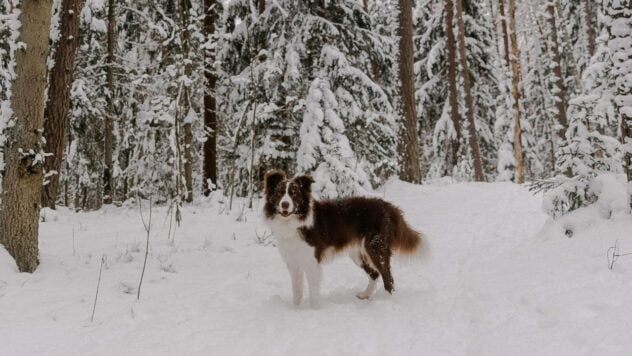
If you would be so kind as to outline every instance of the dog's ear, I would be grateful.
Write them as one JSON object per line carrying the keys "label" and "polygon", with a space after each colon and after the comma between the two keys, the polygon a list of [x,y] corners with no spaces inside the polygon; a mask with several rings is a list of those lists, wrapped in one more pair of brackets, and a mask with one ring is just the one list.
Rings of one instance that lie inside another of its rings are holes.
{"label": "dog's ear", "polygon": [[264,191],[266,196],[272,195],[277,185],[287,177],[283,171],[270,171],[266,173]]}
{"label": "dog's ear", "polygon": [[311,176],[307,175],[302,175],[294,178],[294,181],[298,184],[302,191],[303,190],[310,190],[311,188],[311,184],[315,182],[313,178]]}

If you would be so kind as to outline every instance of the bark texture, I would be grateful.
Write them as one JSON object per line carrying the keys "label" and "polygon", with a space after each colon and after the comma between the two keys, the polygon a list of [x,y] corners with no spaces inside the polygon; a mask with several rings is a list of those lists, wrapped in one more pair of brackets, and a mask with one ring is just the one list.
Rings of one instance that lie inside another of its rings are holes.
{"label": "bark texture", "polygon": [[[207,139],[204,143],[203,148],[203,189],[204,195],[208,196],[213,188],[207,183],[217,184],[217,141],[218,125],[216,109],[216,105],[215,88],[217,80],[213,66],[214,58],[215,60],[214,50],[207,48],[204,51],[206,85],[204,99],[204,124],[207,135]],[[214,10],[215,0],[203,0],[205,10],[204,23],[204,33],[207,40],[215,33],[215,12]]]}
{"label": "bark texture", "polygon": [[47,67],[46,63],[52,4],[52,0],[22,0],[20,4],[21,11],[19,18],[21,25],[18,41],[26,44],[16,51],[16,76],[12,84],[11,106],[14,113],[14,125],[5,130],[7,140],[4,153],[5,171],[3,179],[2,206],[0,213],[0,241],[15,260],[20,272],[33,272],[39,264],[38,253],[38,229],[41,191],[42,185],[42,167],[37,155],[41,152],[41,145],[44,115],[44,94],[47,78]]}
{"label": "bark texture", "polygon": [[524,164],[521,137],[520,93],[520,89],[519,85],[520,81],[520,63],[519,61],[520,55],[518,47],[516,30],[515,7],[515,0],[509,0],[510,33],[511,51],[510,62],[511,60],[512,82],[512,89],[514,120],[514,151],[516,167],[515,168],[515,182],[520,184],[524,183]]}
{"label": "bark texture", "polygon": [[114,70],[115,58],[114,58],[116,42],[116,31],[115,0],[108,0],[108,17],[107,40],[107,64],[108,66],[106,76],[108,92],[108,112],[105,118],[104,125],[104,158],[103,181],[103,204],[112,204],[114,192],[113,169],[113,137],[114,103]]}
{"label": "bark texture", "polygon": [[465,102],[467,111],[466,115],[468,123],[468,128],[469,142],[474,165],[474,180],[480,182],[485,181],[480,150],[474,117],[474,108],[473,99],[471,91],[471,82],[468,63],[467,62],[464,24],[462,12],[462,0],[456,0],[456,10],[458,33],[459,42],[458,42],[460,62],[462,70],[463,82],[465,97]]}
{"label": "bark texture", "polygon": [[[185,117],[183,126],[184,134],[184,175],[186,191],[184,199],[189,203],[193,201],[193,193],[192,164],[193,160],[192,149],[193,138],[192,131],[192,123],[188,121],[188,114],[191,108],[190,99],[190,88],[188,84],[184,84],[184,88],[181,99],[181,114]],[[180,15],[182,30],[181,29],[182,55],[186,62],[184,69],[184,73],[187,78],[191,78],[192,68],[189,56],[190,38],[190,34],[188,29],[189,25],[189,14],[191,6],[190,0],[180,0]]]}
{"label": "bark texture", "polygon": [[583,0],[584,22],[584,30],[586,34],[586,40],[588,59],[590,60],[594,54],[595,50],[595,32],[593,26],[591,6],[591,0]]}
{"label": "bark texture", "polygon": [[565,87],[561,69],[561,59],[558,42],[558,34],[556,20],[555,2],[552,0],[547,5],[548,19],[551,35],[551,41],[550,48],[552,55],[553,66],[552,71],[555,77],[553,82],[555,98],[556,116],[559,126],[558,134],[560,141],[565,141],[565,133],[568,126],[566,111],[566,105]]}
{"label": "bark texture", "polygon": [[421,183],[420,153],[417,126],[417,119],[414,94],[413,44],[412,33],[413,29],[412,16],[412,0],[399,0],[400,14],[400,32],[399,55],[400,94],[402,104],[404,125],[400,132],[399,148],[400,162],[400,178],[405,181],[415,183]]}
{"label": "bark texture", "polygon": [[445,19],[446,49],[448,82],[449,100],[451,119],[455,133],[455,138],[452,142],[452,159],[451,164],[453,169],[457,165],[459,155],[461,139],[461,126],[458,108],[458,102],[457,98],[458,92],[457,86],[456,57],[456,42],[453,30],[453,4],[452,0],[444,0]]}
{"label": "bark texture", "polygon": [[85,0],[63,0],[61,6],[59,31],[61,36],[55,45],[54,56],[54,65],[49,74],[48,99],[44,114],[44,136],[46,140],[44,147],[44,151],[53,155],[46,158],[44,165],[45,172],[49,174],[48,183],[43,187],[41,199],[42,207],[55,208],[59,187],[59,173],[61,169],[65,137],[68,124],[68,113],[70,105],[70,92],[73,80],[75,56],[78,43],[79,22],[81,10]]}
{"label": "bark texture", "polygon": [[510,67],[509,50],[509,45],[506,20],[504,5],[504,0],[499,0],[499,9],[501,25],[501,28],[503,36],[504,53],[505,63],[508,69]]}

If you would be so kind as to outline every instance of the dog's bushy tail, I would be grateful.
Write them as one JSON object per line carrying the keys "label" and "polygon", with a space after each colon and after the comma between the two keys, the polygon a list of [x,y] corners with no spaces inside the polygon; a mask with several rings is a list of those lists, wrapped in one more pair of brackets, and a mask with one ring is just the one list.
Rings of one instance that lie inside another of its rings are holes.
{"label": "dog's bushy tail", "polygon": [[397,230],[393,243],[392,248],[400,258],[402,257],[406,260],[415,260],[428,258],[430,254],[430,250],[427,239],[425,236],[412,228],[406,223],[402,217]]}

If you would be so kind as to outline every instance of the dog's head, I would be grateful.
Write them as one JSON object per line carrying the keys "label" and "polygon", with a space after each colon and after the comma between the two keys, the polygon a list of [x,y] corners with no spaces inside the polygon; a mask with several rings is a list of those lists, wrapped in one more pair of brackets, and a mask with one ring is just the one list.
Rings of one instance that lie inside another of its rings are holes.
{"label": "dog's head", "polygon": [[290,219],[295,218],[302,221],[308,218],[310,212],[312,199],[311,192],[311,185],[314,181],[310,176],[304,175],[297,176],[291,179],[287,178],[284,172],[278,171],[271,171],[266,174],[264,185],[265,202],[264,213],[267,219],[271,219],[278,217],[285,219]]}

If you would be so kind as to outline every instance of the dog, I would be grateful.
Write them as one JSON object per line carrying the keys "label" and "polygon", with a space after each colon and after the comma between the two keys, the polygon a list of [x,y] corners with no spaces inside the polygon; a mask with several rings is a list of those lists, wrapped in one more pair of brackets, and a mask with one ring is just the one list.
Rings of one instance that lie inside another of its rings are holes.
{"label": "dog", "polygon": [[367,273],[369,281],[366,289],[355,296],[360,299],[369,299],[376,289],[377,279],[381,276],[385,290],[392,295],[394,288],[394,281],[390,265],[391,257],[396,253],[406,255],[416,254],[422,251],[422,235],[409,227],[399,209],[386,201],[376,198],[357,197],[328,200],[316,200],[312,197],[311,186],[314,181],[309,175],[300,175],[290,179],[282,171],[271,171],[266,174],[264,184],[265,201],[263,214],[265,221],[275,236],[280,253],[287,265],[291,279],[294,305],[298,306],[303,298],[303,276],[306,276],[309,289],[309,302],[312,307],[319,307],[320,284],[322,277],[321,264],[344,252],[348,252],[353,261]]}

